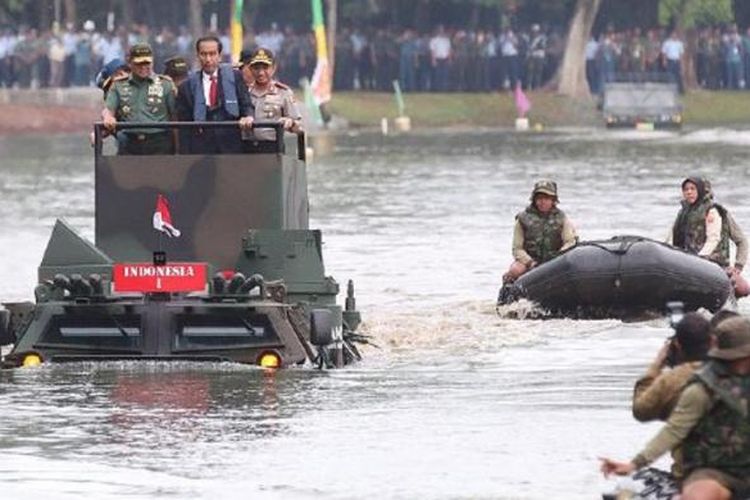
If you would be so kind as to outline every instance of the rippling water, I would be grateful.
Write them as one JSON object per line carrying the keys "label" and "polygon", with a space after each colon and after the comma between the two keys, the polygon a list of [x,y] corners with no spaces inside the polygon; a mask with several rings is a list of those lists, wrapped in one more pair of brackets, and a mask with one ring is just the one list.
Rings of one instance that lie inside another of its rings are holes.
{"label": "rippling water", "polygon": [[[498,318],[493,309],[499,278],[509,264],[513,215],[527,203],[531,184],[542,175],[557,179],[563,208],[574,219],[583,240],[631,233],[663,239],[676,213],[681,179],[692,173],[710,176],[719,200],[731,208],[741,226],[750,228],[750,205],[746,204],[748,131],[716,129],[673,134],[572,130],[520,135],[503,131],[447,131],[386,138],[367,134],[316,138],[316,159],[309,169],[312,226],[323,229],[327,270],[341,282],[354,278],[367,332],[380,348],[366,348],[366,360],[353,368],[323,373],[298,368],[271,375],[249,367],[158,363],[74,364],[0,372],[0,490],[3,498],[250,498],[594,498],[612,486],[597,475],[597,455],[629,458],[658,427],[634,423],[628,410],[632,384],[668,333],[663,321],[627,324],[616,321],[518,320]],[[93,174],[89,148],[79,137],[0,139],[0,222],[0,291],[4,300],[30,299],[37,267],[55,217],[62,215],[88,237],[93,235]]]}

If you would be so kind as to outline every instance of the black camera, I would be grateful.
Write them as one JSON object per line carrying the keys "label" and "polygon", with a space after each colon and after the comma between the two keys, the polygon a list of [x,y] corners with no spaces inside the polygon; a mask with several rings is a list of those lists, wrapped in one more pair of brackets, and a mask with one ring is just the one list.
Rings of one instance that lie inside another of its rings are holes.
{"label": "black camera", "polygon": [[678,323],[683,319],[684,315],[684,303],[680,301],[671,301],[666,303],[666,313],[669,320],[669,324],[671,328],[675,329]]}
{"label": "black camera", "polygon": [[[666,312],[669,322],[671,328],[676,331],[677,326],[684,316],[684,303],[680,301],[671,301],[666,303]],[[675,335],[673,335],[668,338],[669,344],[669,349],[665,360],[666,366],[673,367],[681,362],[680,353],[675,344]]]}

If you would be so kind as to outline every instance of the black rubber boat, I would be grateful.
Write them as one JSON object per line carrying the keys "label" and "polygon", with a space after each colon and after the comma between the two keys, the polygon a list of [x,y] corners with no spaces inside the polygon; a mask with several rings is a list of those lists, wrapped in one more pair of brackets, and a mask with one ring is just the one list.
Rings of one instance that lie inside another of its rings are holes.
{"label": "black rubber boat", "polygon": [[646,238],[634,236],[617,236],[607,240],[582,242],[552,260],[529,271],[514,282],[501,288],[497,305],[506,305],[525,298],[537,304],[551,315],[581,318],[626,318],[654,312],[662,313],[667,302],[678,301],[683,302],[686,310],[705,308],[712,312],[718,310],[730,296],[731,283],[725,272],[716,264],[663,243]]}

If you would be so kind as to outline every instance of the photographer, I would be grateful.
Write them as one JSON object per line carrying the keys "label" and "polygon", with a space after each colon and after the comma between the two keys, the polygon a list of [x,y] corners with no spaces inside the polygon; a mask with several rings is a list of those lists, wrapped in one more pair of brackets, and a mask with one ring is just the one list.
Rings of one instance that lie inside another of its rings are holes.
{"label": "photographer", "polygon": [[749,417],[750,385],[750,319],[738,316],[722,319],[714,330],[717,345],[708,352],[709,361],[690,380],[681,393],[676,406],[663,427],[645,447],[629,461],[619,461],[604,457],[600,458],[600,471],[607,477],[612,474],[628,475],[649,465],[667,451],[680,447],[682,451],[682,464],[685,470],[685,477],[681,483],[681,499],[686,500],[728,500],[732,498],[746,498],[750,493],[750,421]]}
{"label": "photographer", "polygon": [[[636,382],[633,395],[632,409],[635,419],[644,422],[654,420],[667,420],[676,404],[682,390],[695,371],[699,369],[707,358],[707,353],[711,345],[710,324],[700,313],[688,312],[675,326],[675,335],[668,340],[661,349],[643,377]],[[677,448],[672,454],[674,461],[671,473],[678,479],[682,476],[680,452]]]}

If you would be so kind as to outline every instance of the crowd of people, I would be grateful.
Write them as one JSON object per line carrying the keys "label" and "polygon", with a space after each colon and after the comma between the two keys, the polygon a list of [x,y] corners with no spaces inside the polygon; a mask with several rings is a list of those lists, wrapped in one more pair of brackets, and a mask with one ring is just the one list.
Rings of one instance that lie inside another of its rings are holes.
{"label": "crowd of people", "polygon": [[[376,29],[342,28],[336,36],[334,89],[392,91],[392,81],[398,80],[403,91],[489,91],[514,88],[518,82],[526,89],[542,88],[553,76],[561,60],[564,48],[564,34],[561,29],[532,24],[518,29],[507,26],[499,31],[435,28],[431,33],[419,33],[411,29],[380,28]],[[97,30],[93,21],[85,21],[79,30],[73,24],[42,31],[28,27],[0,29],[0,87],[40,88],[92,85],[99,69],[114,59],[124,59],[130,47],[138,43],[148,43],[153,47],[156,71],[162,71],[164,60],[176,55],[184,56],[191,66],[196,63],[192,49],[193,37],[184,26],[175,31],[168,26],[154,32],[148,25],[119,26],[112,30]],[[585,50],[587,77],[592,92],[599,93],[604,83],[623,73],[662,73],[672,76],[682,86],[681,73],[685,55],[685,42],[681,35],[662,28],[617,31],[611,27],[589,41]],[[746,89],[750,80],[750,29],[743,35],[736,25],[703,28],[698,30],[693,64],[698,84],[706,89]],[[296,87],[302,78],[312,76],[316,62],[315,39],[311,32],[299,32],[288,26],[283,31],[273,22],[267,29],[245,35],[245,47],[262,46],[276,54],[280,78]],[[229,47],[229,32],[218,35],[224,45]],[[229,51],[224,51],[224,63],[229,61]]]}

